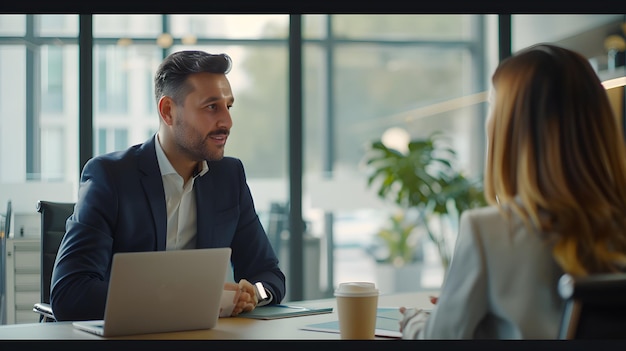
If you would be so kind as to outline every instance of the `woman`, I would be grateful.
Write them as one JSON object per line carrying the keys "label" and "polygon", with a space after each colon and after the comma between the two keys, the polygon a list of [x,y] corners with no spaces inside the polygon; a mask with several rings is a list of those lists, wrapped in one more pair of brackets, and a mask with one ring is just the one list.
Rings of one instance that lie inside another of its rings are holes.
{"label": "woman", "polygon": [[490,206],[463,212],[454,256],[433,312],[402,307],[403,318],[399,325],[405,339],[553,339],[557,337],[562,310],[562,301],[557,290],[558,280],[564,272],[575,276],[622,271],[626,266],[626,154],[622,130],[613,113],[605,90],[586,58],[575,52],[549,44],[540,44],[528,48],[501,62],[492,78],[493,89],[490,114],[487,121],[489,143],[485,173],[485,195]]}

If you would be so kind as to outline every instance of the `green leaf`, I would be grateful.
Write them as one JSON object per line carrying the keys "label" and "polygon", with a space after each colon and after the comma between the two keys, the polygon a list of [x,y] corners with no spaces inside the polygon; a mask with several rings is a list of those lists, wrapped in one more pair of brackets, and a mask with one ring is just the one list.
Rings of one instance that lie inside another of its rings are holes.
{"label": "green leaf", "polygon": [[450,223],[458,223],[458,218],[464,210],[486,205],[482,188],[482,179],[467,179],[457,167],[457,154],[445,139],[443,132],[435,131],[426,138],[409,140],[407,153],[386,147],[380,139],[370,142],[365,162],[370,172],[367,181],[367,186],[375,189],[378,196],[406,209],[414,208],[419,210],[421,219],[419,223],[415,223],[413,228],[395,218],[392,226],[380,231],[379,236],[388,247],[389,254],[388,261],[392,262],[398,257],[405,262],[414,248],[410,247],[407,240],[416,225],[420,225],[424,228],[430,240],[438,246],[443,263],[449,262],[448,244],[443,236],[431,230],[429,222],[433,216],[456,216]]}

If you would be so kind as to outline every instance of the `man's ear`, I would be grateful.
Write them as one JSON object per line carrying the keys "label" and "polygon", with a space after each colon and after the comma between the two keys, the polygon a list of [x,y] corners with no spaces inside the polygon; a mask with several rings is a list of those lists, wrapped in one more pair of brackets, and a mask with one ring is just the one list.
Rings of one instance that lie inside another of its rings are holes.
{"label": "man's ear", "polygon": [[172,115],[174,107],[174,102],[170,96],[164,96],[159,99],[158,105],[158,109],[160,117],[165,124],[170,126],[173,124],[173,120]]}

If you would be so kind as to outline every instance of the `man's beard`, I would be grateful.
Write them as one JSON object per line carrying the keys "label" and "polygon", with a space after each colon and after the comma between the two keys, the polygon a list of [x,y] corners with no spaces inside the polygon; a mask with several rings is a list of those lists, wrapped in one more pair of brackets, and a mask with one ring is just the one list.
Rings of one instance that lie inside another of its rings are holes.
{"label": "man's beard", "polygon": [[182,121],[182,119],[177,119],[177,127],[175,134],[175,139],[180,150],[187,154],[196,161],[220,161],[224,156],[225,144],[216,149],[212,149],[207,146],[211,143],[211,137],[217,135],[222,135],[226,137],[229,135],[229,130],[224,128],[218,129],[220,130],[210,132],[199,141],[196,137],[199,135],[194,133],[193,137],[189,137],[185,132],[190,130],[189,126]]}

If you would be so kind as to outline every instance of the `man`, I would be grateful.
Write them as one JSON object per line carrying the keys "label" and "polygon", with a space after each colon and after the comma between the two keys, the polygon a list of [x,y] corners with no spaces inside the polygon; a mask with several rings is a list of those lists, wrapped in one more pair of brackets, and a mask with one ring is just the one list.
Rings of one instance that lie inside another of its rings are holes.
{"label": "man", "polygon": [[155,77],[155,92],[160,121],[158,132],[145,142],[121,151],[95,157],[86,163],[82,172],[77,201],[73,215],[67,220],[66,231],[58,252],[51,283],[51,306],[57,320],[76,320],[103,319],[112,259],[116,252],[190,249],[217,247],[231,247],[233,272],[236,283],[227,282],[225,289],[238,291],[232,316],[254,309],[258,304],[280,303],[285,294],[285,276],[278,266],[278,261],[257,215],[241,161],[231,157],[224,157],[224,148],[233,123],[229,111],[234,101],[227,74],[233,64],[227,54],[210,54],[200,51],[181,51],[169,55],[161,64]]}

